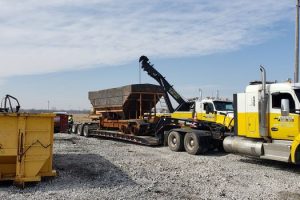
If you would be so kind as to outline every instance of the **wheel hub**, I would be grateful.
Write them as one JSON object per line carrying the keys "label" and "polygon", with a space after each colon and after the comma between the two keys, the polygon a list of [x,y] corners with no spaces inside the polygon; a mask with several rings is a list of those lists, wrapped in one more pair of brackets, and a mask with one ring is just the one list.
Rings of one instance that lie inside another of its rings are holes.
{"label": "wheel hub", "polygon": [[172,141],[173,144],[176,144],[177,142],[177,140],[175,136]]}
{"label": "wheel hub", "polygon": [[194,140],[192,138],[189,143],[189,144],[192,148],[194,145]]}

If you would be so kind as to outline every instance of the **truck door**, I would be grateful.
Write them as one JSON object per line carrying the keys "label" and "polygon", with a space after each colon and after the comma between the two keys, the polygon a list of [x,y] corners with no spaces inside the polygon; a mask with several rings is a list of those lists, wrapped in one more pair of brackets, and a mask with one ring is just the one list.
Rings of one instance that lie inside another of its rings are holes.
{"label": "truck door", "polygon": [[202,105],[204,105],[204,109],[205,113],[203,119],[203,120],[215,122],[216,120],[216,114],[213,104],[209,102],[207,102]]}
{"label": "truck door", "polygon": [[[286,92],[277,92],[271,94],[271,101],[269,117],[269,132],[272,139],[282,139],[291,140],[299,133],[298,118],[298,114],[295,113],[295,101],[293,97],[290,93]],[[281,100],[283,99],[288,99],[289,101],[290,113],[286,116],[282,116],[281,111]]]}

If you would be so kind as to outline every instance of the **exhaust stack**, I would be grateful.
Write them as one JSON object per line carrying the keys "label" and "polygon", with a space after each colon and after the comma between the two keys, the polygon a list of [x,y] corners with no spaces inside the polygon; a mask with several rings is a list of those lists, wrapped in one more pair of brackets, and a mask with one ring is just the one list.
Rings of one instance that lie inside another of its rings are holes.
{"label": "exhaust stack", "polygon": [[268,135],[267,122],[266,118],[267,108],[268,96],[266,92],[266,71],[265,69],[261,64],[260,68],[262,80],[262,87],[261,96],[259,102],[259,119],[260,123],[259,127],[260,135],[263,137],[267,137]]}

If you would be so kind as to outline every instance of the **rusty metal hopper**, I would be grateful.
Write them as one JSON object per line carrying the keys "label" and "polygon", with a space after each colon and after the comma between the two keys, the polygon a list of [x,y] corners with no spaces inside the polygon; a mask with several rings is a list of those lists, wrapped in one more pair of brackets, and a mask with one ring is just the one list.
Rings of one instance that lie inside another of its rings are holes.
{"label": "rusty metal hopper", "polygon": [[119,119],[134,119],[138,118],[144,114],[142,113],[149,113],[155,106],[159,100],[164,94],[162,87],[157,85],[149,84],[134,84],[121,87],[89,92],[89,99],[95,111],[99,113],[117,113]]}

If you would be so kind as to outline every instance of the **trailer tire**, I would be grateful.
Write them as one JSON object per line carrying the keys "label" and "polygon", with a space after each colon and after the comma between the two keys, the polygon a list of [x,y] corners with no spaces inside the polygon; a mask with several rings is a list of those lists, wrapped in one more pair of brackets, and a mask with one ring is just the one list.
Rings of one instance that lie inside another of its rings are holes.
{"label": "trailer tire", "polygon": [[90,136],[89,133],[89,125],[87,124],[83,126],[83,134],[85,137],[89,137]]}
{"label": "trailer tire", "polygon": [[71,132],[72,134],[76,134],[77,132],[77,124],[73,124],[71,128]]}
{"label": "trailer tire", "polygon": [[184,147],[187,153],[194,155],[203,154],[206,150],[205,143],[201,142],[201,137],[195,133],[193,132],[188,132],[190,133],[186,133],[184,139]]}
{"label": "trailer tire", "polygon": [[180,133],[175,131],[171,131],[168,136],[168,145],[170,149],[170,150],[178,152],[178,151],[182,151],[184,148],[184,139],[183,134]]}
{"label": "trailer tire", "polygon": [[82,136],[83,132],[82,134],[83,130],[82,132],[83,126],[83,124],[78,124],[77,129],[77,135]]}

